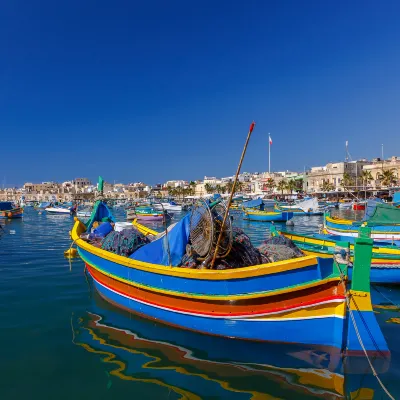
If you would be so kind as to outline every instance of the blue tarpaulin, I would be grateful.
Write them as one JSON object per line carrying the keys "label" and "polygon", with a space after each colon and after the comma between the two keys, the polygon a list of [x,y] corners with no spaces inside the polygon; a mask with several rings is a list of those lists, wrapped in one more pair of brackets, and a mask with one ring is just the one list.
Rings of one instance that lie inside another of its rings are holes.
{"label": "blue tarpaulin", "polygon": [[393,196],[393,203],[396,205],[400,204],[400,192],[395,192]]}
{"label": "blue tarpaulin", "polygon": [[5,211],[13,209],[13,207],[12,202],[0,202],[0,211]]}
{"label": "blue tarpaulin", "polygon": [[188,214],[171,229],[168,234],[140,248],[129,257],[132,259],[149,263],[168,266],[169,264],[167,237],[169,245],[171,260],[171,265],[175,266],[179,265],[182,258],[186,251],[186,246],[189,240],[190,214]]}
{"label": "blue tarpaulin", "polygon": [[264,208],[264,204],[262,199],[261,198],[257,198],[259,199],[252,200],[245,202],[242,203],[242,206],[245,208],[258,208],[261,210],[265,209]]}

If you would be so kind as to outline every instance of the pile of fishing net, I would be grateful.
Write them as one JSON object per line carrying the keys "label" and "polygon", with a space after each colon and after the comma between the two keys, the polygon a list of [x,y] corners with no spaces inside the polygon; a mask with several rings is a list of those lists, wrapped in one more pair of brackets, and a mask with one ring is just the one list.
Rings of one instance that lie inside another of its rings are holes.
{"label": "pile of fishing net", "polygon": [[[233,230],[233,241],[232,248],[228,256],[223,259],[217,259],[214,269],[220,270],[225,269],[231,269],[266,263],[270,261],[257,249],[253,246],[249,237],[240,228],[234,227]],[[203,260],[199,260],[195,254],[185,254],[181,261],[180,266],[186,268],[199,268]]]}
{"label": "pile of fishing net", "polygon": [[258,248],[260,252],[272,262],[281,261],[304,256],[301,250],[289,239],[281,235],[273,236],[263,242]]}
{"label": "pile of fishing net", "polygon": [[101,242],[101,248],[107,251],[120,255],[128,257],[134,252],[141,247],[146,244],[150,243],[150,240],[147,238],[135,228],[131,229],[125,229],[121,231],[113,231],[108,234]]}
{"label": "pile of fishing net", "polygon": [[[264,264],[277,261],[281,261],[304,256],[301,251],[291,240],[280,235],[271,237],[262,243],[260,247],[256,248],[252,244],[249,237],[239,228],[233,227],[233,241],[232,248],[228,256],[223,259],[217,259],[214,269],[219,270],[240,268],[250,266]],[[195,254],[190,254],[186,253],[182,258],[179,266],[185,268],[190,268],[194,269],[200,267],[202,262]]]}

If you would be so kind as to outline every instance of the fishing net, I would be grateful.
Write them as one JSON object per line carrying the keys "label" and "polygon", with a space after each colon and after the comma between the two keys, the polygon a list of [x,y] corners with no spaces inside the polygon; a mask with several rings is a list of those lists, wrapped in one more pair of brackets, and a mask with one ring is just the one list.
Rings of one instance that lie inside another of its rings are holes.
{"label": "fishing net", "polygon": [[[228,256],[223,259],[217,259],[214,269],[219,270],[239,268],[244,267],[261,264],[270,262],[269,261],[268,257],[260,253],[260,251],[252,245],[249,237],[240,228],[234,227],[232,231],[233,241],[231,250]],[[185,254],[182,259],[180,266],[186,268],[197,268],[202,264],[195,254]]]}
{"label": "fishing net", "polygon": [[258,249],[265,256],[272,262],[281,261],[304,256],[301,250],[289,239],[281,235],[273,236],[268,239],[261,244]]}
{"label": "fishing net", "polygon": [[139,248],[146,244],[151,242],[144,235],[140,233],[137,229],[133,228],[134,229],[125,229],[119,232],[113,231],[104,238],[101,243],[101,248],[107,251],[120,255],[128,257]]}

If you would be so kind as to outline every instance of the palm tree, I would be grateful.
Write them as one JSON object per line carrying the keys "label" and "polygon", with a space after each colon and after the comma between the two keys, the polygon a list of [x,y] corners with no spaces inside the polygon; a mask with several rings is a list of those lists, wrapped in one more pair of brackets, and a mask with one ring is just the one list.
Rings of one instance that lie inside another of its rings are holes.
{"label": "palm tree", "polygon": [[343,177],[340,184],[341,184],[341,186],[345,188],[352,185],[353,184],[353,180],[351,176],[346,172],[343,175]]}
{"label": "palm tree", "polygon": [[168,196],[172,197],[176,196],[176,188],[170,187],[168,187]]}
{"label": "palm tree", "polygon": [[237,191],[241,192],[243,190],[244,186],[243,182],[239,181],[236,182],[235,192],[239,192]]}
{"label": "palm tree", "polygon": [[282,195],[283,195],[283,191],[287,188],[287,184],[285,180],[280,180],[282,181],[279,181],[277,185],[277,189],[280,190]]}
{"label": "palm tree", "polygon": [[301,179],[296,180],[296,190],[299,191],[303,191],[303,182],[304,182],[303,178],[299,178]]}
{"label": "palm tree", "polygon": [[273,189],[274,189],[276,185],[274,179],[270,178],[268,178],[266,182],[266,187],[267,187],[269,191],[273,191]]}
{"label": "palm tree", "polygon": [[204,186],[204,188],[207,193],[207,194],[211,194],[213,192],[214,188],[208,183],[207,182]]}
{"label": "palm tree", "polygon": [[321,190],[325,192],[328,192],[334,189],[334,185],[328,181],[323,181],[323,183],[321,187]]}
{"label": "palm tree", "polygon": [[371,172],[372,171],[367,170],[363,170],[361,174],[361,179],[364,185],[365,183],[366,187],[373,179]]}
{"label": "palm tree", "polygon": [[391,169],[389,170],[383,170],[381,174],[379,175],[379,179],[381,182],[383,186],[390,186],[394,183],[396,182],[397,178],[395,173],[395,169]]}
{"label": "palm tree", "polygon": [[293,191],[294,190],[295,190],[297,186],[295,180],[292,179],[290,180],[286,183],[286,188],[291,191],[290,192],[292,195]]}
{"label": "palm tree", "polygon": [[225,186],[228,193],[231,193],[233,186],[233,182],[231,181],[229,181]]}
{"label": "palm tree", "polygon": [[216,193],[221,193],[221,185],[217,184],[215,188]]}

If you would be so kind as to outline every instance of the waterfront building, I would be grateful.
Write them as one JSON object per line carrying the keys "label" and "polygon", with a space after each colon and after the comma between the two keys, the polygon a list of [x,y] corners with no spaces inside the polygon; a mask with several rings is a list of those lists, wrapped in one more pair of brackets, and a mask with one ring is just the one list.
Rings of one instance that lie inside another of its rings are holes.
{"label": "waterfront building", "polygon": [[323,191],[324,183],[330,183],[333,191],[345,191],[343,187],[343,181],[345,177],[349,178],[349,185],[345,185],[349,188],[354,188],[362,185],[362,173],[363,167],[369,163],[366,159],[361,160],[345,162],[329,163],[324,166],[316,167],[312,167],[310,171],[307,172],[306,181],[307,193],[317,193]]}
{"label": "waterfront building", "polygon": [[[383,160],[381,158],[377,158],[373,159],[372,163],[363,166],[363,171],[369,171],[373,179],[368,182],[368,187],[374,189],[380,189],[386,187],[400,186],[400,179],[399,181],[400,173],[400,160],[397,156],[393,156],[389,159]],[[392,171],[394,179],[389,185],[384,186],[385,182],[382,181],[382,175],[384,171]]]}
{"label": "waterfront building", "polygon": [[91,185],[91,181],[87,178],[75,178],[72,182],[76,189],[81,189],[87,186],[89,186]]}
{"label": "waterfront building", "polygon": [[171,181],[167,181],[164,186],[172,188],[182,187],[187,187],[189,184],[189,182],[184,180],[169,180]]}

